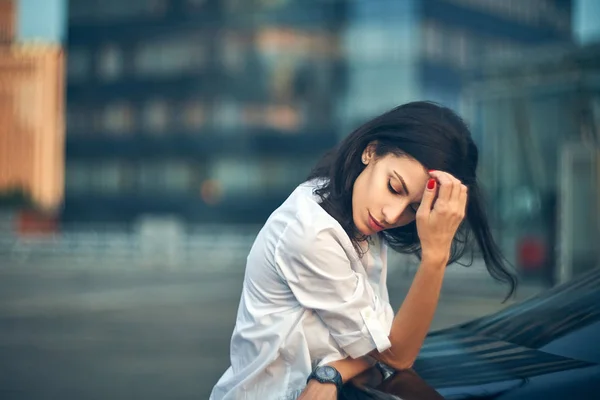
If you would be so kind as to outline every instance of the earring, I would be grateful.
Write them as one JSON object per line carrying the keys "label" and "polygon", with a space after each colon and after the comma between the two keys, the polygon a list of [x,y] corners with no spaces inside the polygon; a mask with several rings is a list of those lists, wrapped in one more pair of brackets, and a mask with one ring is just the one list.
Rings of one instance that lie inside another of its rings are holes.
{"label": "earring", "polygon": [[362,159],[363,164],[367,165],[365,164],[367,164],[367,160],[364,156]]}

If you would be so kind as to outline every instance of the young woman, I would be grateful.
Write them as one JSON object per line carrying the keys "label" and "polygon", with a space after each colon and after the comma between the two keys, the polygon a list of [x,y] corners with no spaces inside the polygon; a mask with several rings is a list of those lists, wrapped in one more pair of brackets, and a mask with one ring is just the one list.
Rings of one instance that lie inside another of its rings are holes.
{"label": "young woman", "polygon": [[[396,370],[411,368],[434,317],[446,266],[464,254],[472,232],[492,277],[511,284],[511,295],[515,287],[515,278],[505,267],[490,233],[476,179],[478,152],[467,127],[459,117],[449,109],[427,102],[415,102],[400,106],[366,123],[351,134],[323,159],[305,183],[299,186],[270,217],[258,235],[248,257],[241,299],[231,345],[231,365],[213,389],[211,400],[336,399],[341,385],[370,368],[378,361]],[[389,302],[386,284],[388,247],[400,252],[418,255],[421,262],[406,298],[395,314]]]}

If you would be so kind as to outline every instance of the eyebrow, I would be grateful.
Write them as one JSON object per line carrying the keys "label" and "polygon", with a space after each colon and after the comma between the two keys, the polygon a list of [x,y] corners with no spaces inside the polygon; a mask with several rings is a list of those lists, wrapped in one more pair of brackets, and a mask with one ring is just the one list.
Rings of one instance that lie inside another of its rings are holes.
{"label": "eyebrow", "polygon": [[410,196],[410,194],[406,184],[402,176],[399,174],[394,170],[394,173],[400,181],[405,192],[407,196]]}

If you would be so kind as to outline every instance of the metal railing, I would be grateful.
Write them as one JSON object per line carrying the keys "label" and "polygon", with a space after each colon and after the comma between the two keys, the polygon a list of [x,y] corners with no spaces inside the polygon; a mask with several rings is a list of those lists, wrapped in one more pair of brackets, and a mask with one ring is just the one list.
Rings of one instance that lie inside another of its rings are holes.
{"label": "metal railing", "polygon": [[74,230],[42,236],[17,236],[6,234],[0,235],[0,259],[14,263],[28,263],[37,261],[46,263],[65,262],[75,265],[84,264],[88,265],[99,264],[120,266],[147,267],[223,266],[228,265],[244,268],[245,260],[258,231],[258,227],[230,227],[226,228],[204,227],[174,235],[164,235],[158,232],[154,235],[142,234],[121,229],[116,229],[99,231],[85,230],[78,231]]}

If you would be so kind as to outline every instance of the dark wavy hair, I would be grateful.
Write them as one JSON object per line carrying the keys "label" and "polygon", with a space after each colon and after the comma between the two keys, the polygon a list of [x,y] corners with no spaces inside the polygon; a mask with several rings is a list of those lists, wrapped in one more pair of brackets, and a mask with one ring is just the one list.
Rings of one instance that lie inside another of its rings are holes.
{"label": "dark wavy hair", "polygon": [[[476,170],[478,162],[478,150],[464,121],[450,109],[431,102],[419,101],[401,105],[365,123],[349,135],[337,146],[324,156],[309,175],[309,179],[323,178],[323,184],[314,191],[321,199],[321,206],[340,223],[357,248],[362,236],[354,224],[352,209],[352,195],[354,182],[366,166],[361,162],[362,152],[372,143],[377,157],[393,154],[413,158],[426,168],[450,173],[467,186],[469,194],[465,220],[459,229],[452,246],[449,263],[462,261],[467,250],[472,249],[475,240],[491,276],[495,279],[510,284],[510,291],[507,298],[514,294],[517,282],[515,275],[506,267],[506,262],[492,236],[483,203],[483,197],[476,178]],[[393,250],[421,258],[421,249],[415,221],[407,225],[380,232],[381,236]],[[473,252],[468,265],[472,264]]]}

